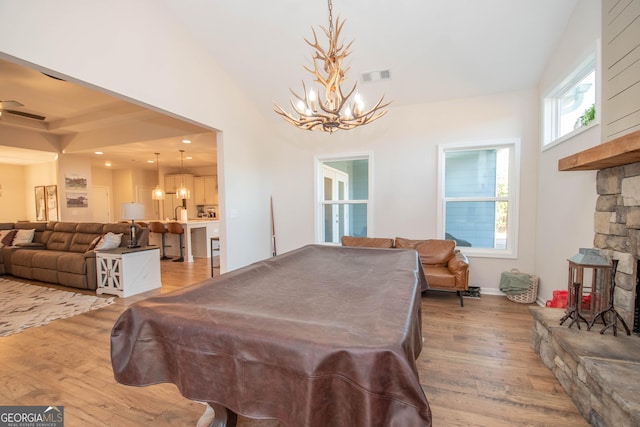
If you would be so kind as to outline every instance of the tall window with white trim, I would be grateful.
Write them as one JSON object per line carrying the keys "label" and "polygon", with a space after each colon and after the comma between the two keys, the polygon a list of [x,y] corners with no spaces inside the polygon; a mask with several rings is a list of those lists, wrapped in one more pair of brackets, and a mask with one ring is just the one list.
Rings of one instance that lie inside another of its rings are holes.
{"label": "tall window with white trim", "polygon": [[516,163],[519,153],[519,140],[482,142],[470,144],[451,144],[439,146],[440,181],[439,190],[439,230],[442,237],[452,240],[468,255],[506,257],[516,256],[517,240],[516,232],[518,183]]}

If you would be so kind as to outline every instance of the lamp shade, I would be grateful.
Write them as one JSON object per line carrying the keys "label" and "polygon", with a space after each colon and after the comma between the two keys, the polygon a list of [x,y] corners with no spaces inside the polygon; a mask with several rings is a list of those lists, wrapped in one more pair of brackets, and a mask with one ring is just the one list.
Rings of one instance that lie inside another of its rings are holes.
{"label": "lamp shade", "polygon": [[121,204],[121,219],[131,220],[142,219],[144,218],[144,205],[140,203],[135,203],[125,203]]}

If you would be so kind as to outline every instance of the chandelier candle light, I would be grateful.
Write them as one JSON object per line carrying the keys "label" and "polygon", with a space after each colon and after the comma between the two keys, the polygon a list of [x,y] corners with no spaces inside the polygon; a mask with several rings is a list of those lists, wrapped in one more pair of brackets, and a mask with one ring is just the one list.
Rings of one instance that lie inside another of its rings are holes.
{"label": "chandelier candle light", "polygon": [[[344,46],[339,43],[339,36],[345,21],[337,18],[334,25],[332,13],[332,1],[328,0],[329,14],[329,29],[320,26],[330,42],[327,50],[320,46],[315,30],[312,28],[314,42],[304,39],[306,43],[315,49],[313,57],[314,69],[303,67],[314,76],[316,82],[323,86],[317,93],[312,88],[307,92],[306,84],[302,81],[304,95],[300,96],[290,89],[293,96],[290,102],[296,114],[288,113],[274,101],[274,111],[281,116],[288,122],[303,130],[320,130],[330,132],[339,129],[348,130],[371,122],[381,117],[387,113],[386,108],[391,102],[383,103],[383,95],[373,108],[365,111],[364,103],[360,95],[356,90],[357,82],[353,86],[349,92],[345,95],[341,87],[349,67],[343,70],[342,65],[345,58],[350,54],[349,50],[353,41]],[[320,99],[320,92],[324,89],[324,99]]]}

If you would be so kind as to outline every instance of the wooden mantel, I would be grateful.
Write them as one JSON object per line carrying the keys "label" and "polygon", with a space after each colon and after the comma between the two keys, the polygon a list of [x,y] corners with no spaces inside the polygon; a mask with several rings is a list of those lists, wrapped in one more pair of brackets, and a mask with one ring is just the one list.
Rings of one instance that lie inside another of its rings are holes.
{"label": "wooden mantel", "polygon": [[639,130],[572,155],[558,160],[558,171],[598,170],[638,162],[640,162],[640,130]]}

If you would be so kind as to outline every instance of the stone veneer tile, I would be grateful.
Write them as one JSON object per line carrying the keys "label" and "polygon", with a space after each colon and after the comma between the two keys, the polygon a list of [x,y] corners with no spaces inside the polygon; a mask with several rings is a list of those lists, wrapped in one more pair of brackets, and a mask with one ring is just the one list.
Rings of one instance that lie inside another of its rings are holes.
{"label": "stone veneer tile", "polygon": [[597,194],[601,195],[614,194],[619,194],[621,186],[621,178],[623,171],[623,169],[619,167],[612,168],[604,169],[598,171],[596,179],[597,190]]}
{"label": "stone veneer tile", "polygon": [[640,206],[640,176],[635,176],[622,179],[621,184],[621,194],[623,198],[625,206]]}

